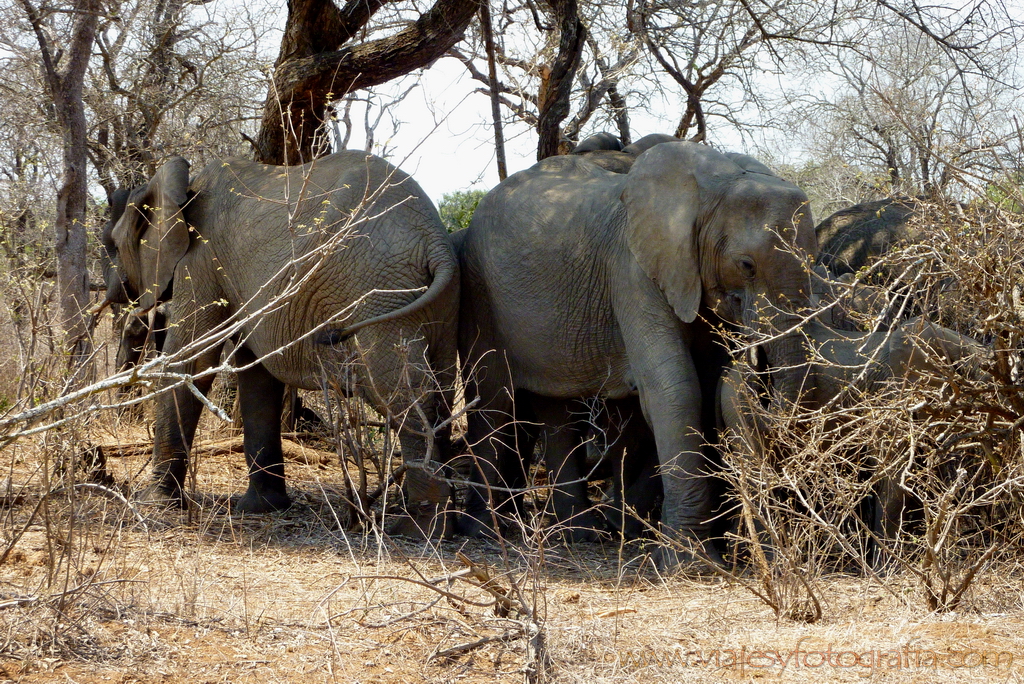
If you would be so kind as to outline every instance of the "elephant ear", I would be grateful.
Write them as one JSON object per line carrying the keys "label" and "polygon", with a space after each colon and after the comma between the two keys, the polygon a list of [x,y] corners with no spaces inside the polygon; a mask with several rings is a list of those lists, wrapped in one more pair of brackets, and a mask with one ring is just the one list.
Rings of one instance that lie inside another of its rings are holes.
{"label": "elephant ear", "polygon": [[696,317],[702,297],[702,288],[698,232],[703,211],[702,204],[713,201],[716,191],[730,178],[742,171],[722,154],[700,143],[679,141],[655,145],[639,157],[629,173],[621,198],[627,213],[627,239],[630,250],[648,277],[658,285],[681,320],[690,324]]}
{"label": "elephant ear", "polygon": [[128,279],[139,293],[138,305],[143,310],[149,310],[159,303],[161,295],[171,283],[176,265],[187,251],[190,243],[189,231],[182,210],[186,203],[189,178],[189,164],[184,158],[175,156],[161,166],[147,185],[132,193],[127,209],[113,232],[113,238]]}

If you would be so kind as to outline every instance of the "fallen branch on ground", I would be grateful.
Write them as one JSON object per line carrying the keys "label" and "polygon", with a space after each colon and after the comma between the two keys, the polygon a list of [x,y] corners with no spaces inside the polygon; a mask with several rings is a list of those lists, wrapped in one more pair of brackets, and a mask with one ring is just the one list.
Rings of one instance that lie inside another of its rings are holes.
{"label": "fallen branch on ground", "polygon": [[[336,457],[334,453],[317,450],[287,439],[282,439],[282,452],[286,460],[307,465],[326,465],[334,461]],[[243,437],[236,437],[197,443],[193,447],[192,452],[194,456],[214,456],[238,453],[243,453]],[[107,457],[116,458],[148,455],[153,450],[153,442],[141,442],[100,445]]]}

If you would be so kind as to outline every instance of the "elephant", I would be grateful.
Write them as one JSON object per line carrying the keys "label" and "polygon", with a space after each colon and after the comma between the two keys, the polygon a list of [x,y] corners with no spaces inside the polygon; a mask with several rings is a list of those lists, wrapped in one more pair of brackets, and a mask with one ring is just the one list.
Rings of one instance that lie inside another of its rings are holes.
{"label": "elephant", "polygon": [[[135,367],[145,361],[148,356],[162,352],[166,336],[170,302],[163,302],[154,308],[151,316],[136,315],[129,311],[120,311],[122,305],[114,304],[115,316],[120,322],[120,329],[115,366],[118,372]],[[295,388],[286,387],[282,422],[282,428],[290,432],[295,431],[300,422],[304,432],[326,432],[328,429],[322,417],[304,403]],[[123,288],[119,278],[111,277],[111,270],[115,268],[114,260],[116,256],[112,243],[109,250],[102,243],[103,233],[109,234],[125,211],[130,189],[116,189],[111,197],[110,214],[101,234],[101,265],[104,281],[118,288]],[[130,385],[119,389],[119,393],[123,396],[134,392],[139,387]],[[108,298],[118,301],[128,301],[123,292],[116,292]],[[222,353],[231,353],[226,347]],[[235,394],[232,383],[231,397]]]}
{"label": "elephant", "polygon": [[[129,311],[122,311],[121,305],[114,303],[116,328],[120,330],[115,364],[118,372],[137,366],[151,350],[161,351],[166,333],[167,309],[168,305],[163,303],[154,309],[152,330],[148,320]],[[109,215],[101,233],[101,268],[104,281],[116,290],[107,294],[107,300],[113,303],[128,301],[119,278],[113,276],[115,255],[102,240],[103,234],[109,234],[126,209],[130,190],[122,188],[114,191],[110,198]],[[132,386],[121,388],[120,393],[125,394],[131,391]]]}
{"label": "elephant", "polygon": [[611,133],[605,132],[600,132],[585,139],[576,145],[569,153],[577,155],[595,151],[619,151],[623,149],[622,141],[618,137]]}
{"label": "elephant", "polygon": [[815,266],[811,289],[813,306],[818,310],[817,320],[828,328],[852,332],[863,331],[868,327],[873,328],[880,322],[878,318],[884,315],[891,309],[887,290],[879,286],[858,281],[854,274],[849,273],[833,278],[820,263]]}
{"label": "elephant", "polygon": [[916,242],[922,238],[921,231],[912,227],[911,220],[918,212],[917,201],[904,197],[861,203],[836,212],[819,223],[815,229],[820,248],[818,261],[833,277],[857,272],[901,242]]}
{"label": "elephant", "polygon": [[577,145],[569,154],[583,156],[589,161],[606,170],[618,173],[628,173],[638,156],[651,147],[664,142],[679,141],[675,137],[664,134],[650,134],[629,145],[623,146],[621,141],[615,135],[603,132],[589,137]]}
{"label": "elephant", "polygon": [[[530,463],[535,455],[543,462],[548,482],[551,486],[550,511],[560,525],[559,534],[573,541],[596,541],[608,527],[618,531],[628,540],[642,537],[648,524],[657,523],[662,497],[654,436],[644,418],[637,398],[591,400],[561,399],[541,396],[525,390],[515,390],[516,454],[504,452],[509,459],[498,466],[502,484],[512,490],[526,487]],[[611,479],[611,504],[592,504],[588,496],[589,482]],[[514,496],[517,511],[522,507]]]}
{"label": "elephant", "polygon": [[610,519],[613,528],[627,540],[633,540],[644,536],[648,528],[656,526],[659,521],[663,492],[658,471],[657,447],[654,435],[643,416],[642,408],[637,397],[629,397],[619,400],[607,400],[591,429],[587,442],[587,472],[593,471],[595,478],[612,479]]}
{"label": "elephant", "polygon": [[[269,512],[289,507],[281,448],[281,410],[284,385],[314,390],[328,385],[359,393],[398,430],[405,464],[443,457],[450,448],[449,428],[433,429],[450,415],[457,360],[459,269],[455,254],[433,204],[411,177],[378,157],[347,149],[301,166],[277,167],[240,159],[213,160],[189,182],[189,163],[181,157],[170,157],[146,184],[132,191],[123,215],[102,236],[112,261],[107,287],[108,301],[133,301],[143,313],[170,299],[172,304],[164,352],[176,359],[169,370],[190,376],[197,391],[206,394],[225,339],[233,341],[249,485],[232,510],[245,513]],[[154,482],[146,494],[164,503],[181,505],[189,452],[203,404],[188,386],[178,386],[158,396],[155,417]],[[417,401],[421,410],[408,410]]]}
{"label": "elephant", "polygon": [[[655,438],[664,496],[661,525],[668,537],[702,544],[709,539],[712,501],[702,446],[704,407],[713,403],[717,371],[695,351],[716,346],[719,321],[739,326],[751,334],[784,330],[765,344],[774,386],[784,400],[797,400],[808,352],[796,329],[809,302],[808,261],[817,250],[806,194],[747,156],[726,156],[705,145],[671,139],[641,152],[627,173],[611,173],[580,154],[549,158],[506,179],[483,198],[458,245],[462,281],[459,344],[467,395],[482,398],[468,417],[467,441],[476,455],[475,482],[459,527],[467,534],[489,534],[492,510],[503,505],[500,465],[515,451],[514,393],[520,389],[553,399],[638,397]],[[657,560],[667,570],[690,564],[693,558],[665,546]],[[714,563],[719,561],[713,548],[704,549]]]}
{"label": "elephant", "polygon": [[129,313],[125,317],[116,355],[116,365],[118,372],[141,364],[150,352],[162,350],[167,330],[167,318],[168,304],[164,303],[156,307],[152,327],[147,319]]}
{"label": "elephant", "polygon": [[[890,330],[868,333],[855,333],[832,329],[816,321],[805,327],[805,331],[820,354],[820,358],[810,365],[802,407],[811,410],[825,409],[833,403],[843,406],[843,392],[858,396],[880,390],[886,383],[895,380],[935,386],[947,378],[942,368],[951,366],[972,379],[985,379],[984,363],[992,354],[973,339],[933,323],[922,317],[915,317]],[[718,420],[722,438],[745,453],[763,455],[769,450],[764,426],[759,418],[757,391],[746,379],[738,366],[734,364],[723,374],[719,387]],[[880,540],[895,540],[909,521],[907,511],[915,506],[908,493],[894,478],[883,477],[876,483],[870,525]],[[864,456],[850,459],[864,461]],[[869,469],[872,463],[862,464]]]}

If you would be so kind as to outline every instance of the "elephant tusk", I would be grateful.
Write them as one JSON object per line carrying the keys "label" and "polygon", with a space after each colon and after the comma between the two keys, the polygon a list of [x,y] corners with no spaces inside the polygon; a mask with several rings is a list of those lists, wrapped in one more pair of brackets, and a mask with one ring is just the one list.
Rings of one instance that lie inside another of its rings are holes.
{"label": "elephant tusk", "polygon": [[111,305],[110,299],[105,298],[103,301],[96,304],[88,309],[87,312],[90,315],[97,316],[104,311],[107,307]]}

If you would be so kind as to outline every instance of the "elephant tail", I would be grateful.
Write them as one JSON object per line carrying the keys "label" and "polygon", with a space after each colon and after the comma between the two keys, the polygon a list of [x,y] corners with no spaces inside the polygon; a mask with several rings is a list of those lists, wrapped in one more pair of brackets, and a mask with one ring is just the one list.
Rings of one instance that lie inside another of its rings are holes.
{"label": "elephant tail", "polygon": [[407,317],[434,303],[455,280],[458,272],[457,260],[450,248],[446,250],[438,250],[443,254],[435,254],[430,265],[434,275],[432,282],[421,295],[411,302],[397,309],[358,322],[341,328],[326,328],[314,336],[314,342],[318,344],[336,345],[344,341],[366,327]]}

